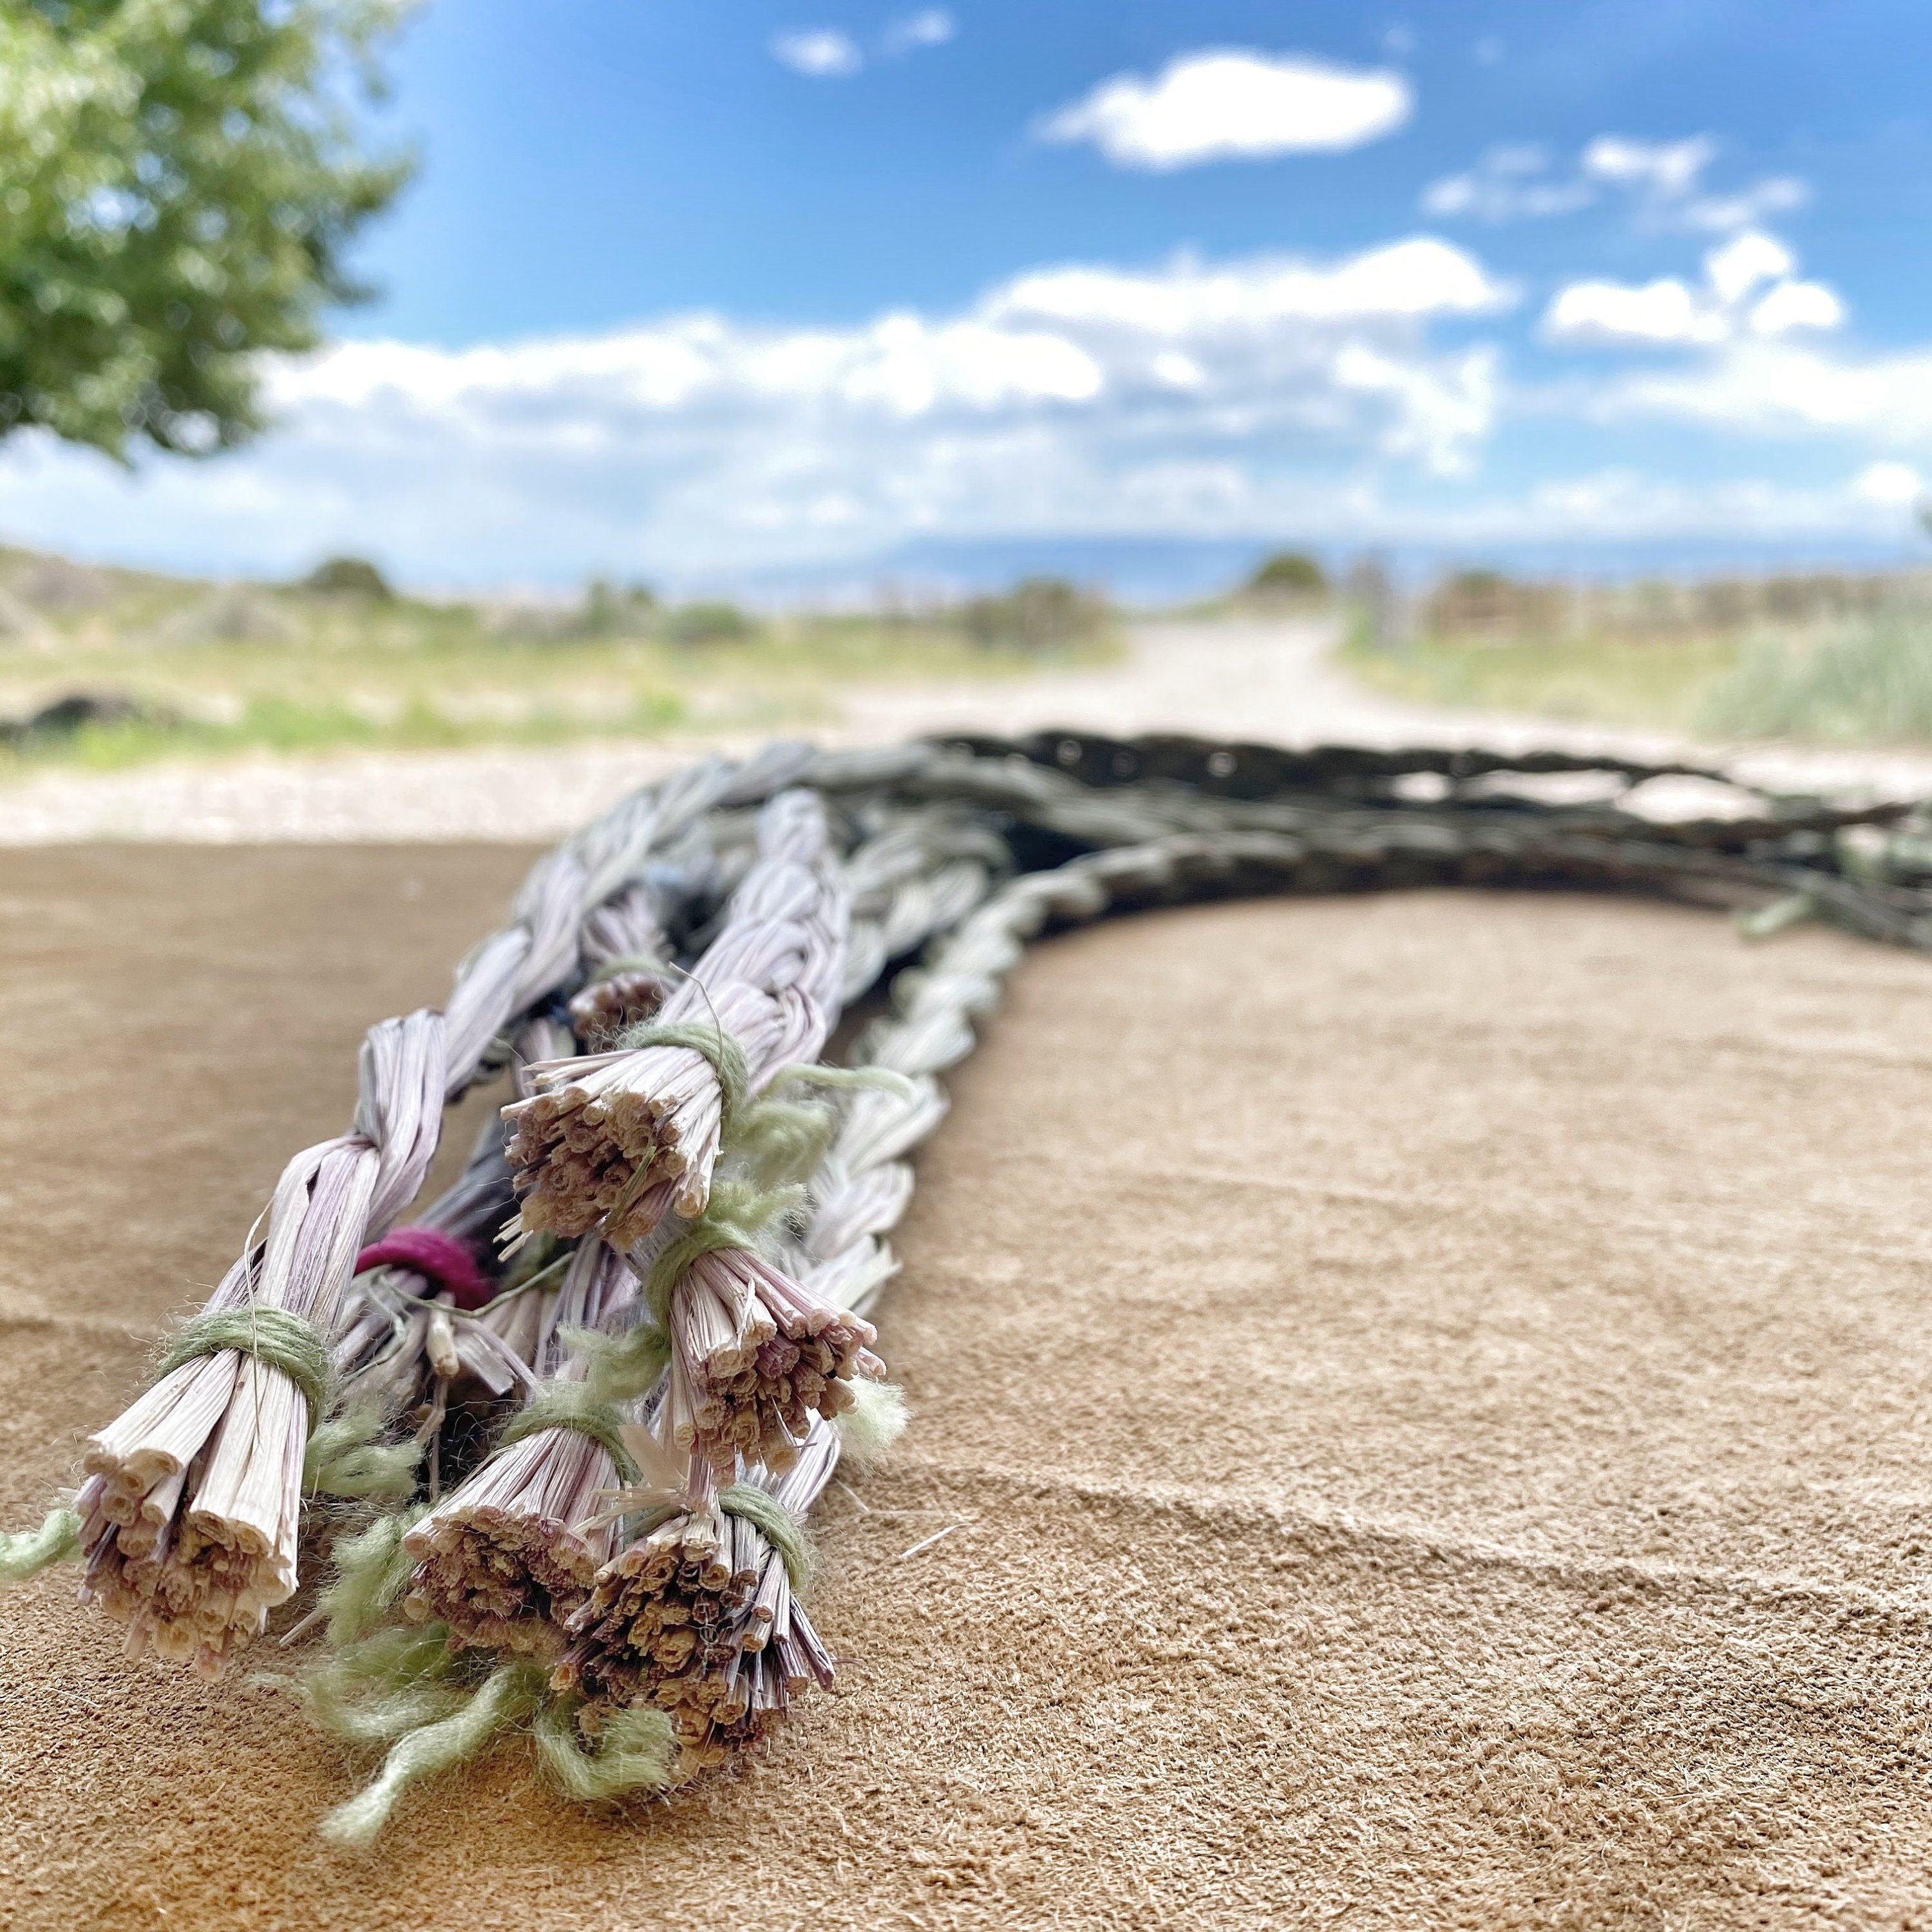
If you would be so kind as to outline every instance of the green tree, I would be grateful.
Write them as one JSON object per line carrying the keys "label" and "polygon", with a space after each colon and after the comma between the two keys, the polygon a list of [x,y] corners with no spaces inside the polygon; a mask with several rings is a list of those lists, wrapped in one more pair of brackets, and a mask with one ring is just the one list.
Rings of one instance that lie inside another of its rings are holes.
{"label": "green tree", "polygon": [[1248,594],[1264,596],[1314,596],[1325,594],[1328,586],[1326,576],[1315,559],[1304,553],[1284,550],[1269,556],[1254,571],[1243,588]]}
{"label": "green tree", "polygon": [[196,454],[240,442],[262,426],[257,358],[262,351],[300,352],[316,346],[321,310],[366,295],[345,270],[343,250],[359,224],[388,202],[410,170],[408,160],[365,152],[356,110],[381,92],[375,51],[399,19],[404,0],[0,0],[0,435],[34,424],[125,460],[130,442]]}

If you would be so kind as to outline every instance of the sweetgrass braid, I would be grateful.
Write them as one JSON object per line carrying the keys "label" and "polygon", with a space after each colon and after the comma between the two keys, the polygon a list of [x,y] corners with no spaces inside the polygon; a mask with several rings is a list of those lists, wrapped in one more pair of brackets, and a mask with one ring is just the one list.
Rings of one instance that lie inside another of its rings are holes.
{"label": "sweetgrass braid", "polygon": [[[853,752],[774,744],[740,766],[711,759],[626,799],[538,862],[517,899],[511,923],[466,956],[442,1016],[412,1016],[423,1048],[412,1059],[388,1048],[401,1022],[372,1032],[356,1132],[291,1166],[368,1149],[371,1186],[301,1201],[304,1218],[334,1211],[356,1225],[304,1226],[305,1250],[333,1270],[400,1209],[433,1153],[440,1126],[413,1092],[386,1091],[386,1078],[455,1095],[504,1064],[518,1030],[550,1016],[584,977],[586,922],[628,886],[672,871],[692,884],[667,934],[688,956],[701,944],[707,912],[748,863],[755,811],[788,788],[817,791],[840,830],[854,909],[843,992],[848,1005],[886,982],[891,966],[923,945],[926,957],[891,980],[891,1008],[856,1036],[853,1060],[906,1076],[902,1086],[850,1095],[807,1192],[810,1212],[785,1256],[797,1271],[834,1274],[860,1312],[892,1269],[884,1238],[903,1211],[912,1180],[904,1157],[944,1114],[937,1076],[964,1056],[1026,944],[1043,932],[1120,910],[1238,895],[1468,884],[1646,891],[1744,908],[1773,899],[1866,936],[1921,948],[1932,946],[1932,838],[1915,806],[1773,796],[1708,768],[1558,754],[1319,746],[1306,751],[1164,736],[1123,740],[1065,730],[1016,740],[963,736]],[[1626,794],[1658,781],[1696,784],[1723,808],[1666,821],[1630,808]],[[346,1276],[315,1280],[304,1309],[328,1335]],[[259,1248],[217,1292],[217,1308],[249,1306]]]}

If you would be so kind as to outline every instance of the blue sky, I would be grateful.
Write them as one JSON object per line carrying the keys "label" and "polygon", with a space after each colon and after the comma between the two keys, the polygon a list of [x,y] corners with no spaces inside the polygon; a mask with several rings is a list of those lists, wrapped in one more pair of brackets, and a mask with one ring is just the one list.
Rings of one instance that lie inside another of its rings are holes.
{"label": "blue sky", "polygon": [[384,131],[420,147],[422,176],[360,251],[382,299],[337,318],[334,349],[269,373],[280,425],[254,448],[203,465],[151,460],[130,479],[97,458],[18,437],[0,451],[0,526],[16,539],[195,569],[286,571],[327,550],[359,550],[422,584],[563,584],[598,570],[687,586],[860,586],[884,574],[980,578],[1057,562],[1146,589],[1226,569],[1268,543],[1606,568],[1644,557],[1900,556],[1932,454],[1932,66],[1922,11],[1903,4],[1439,4],[1388,11],[1216,0],[792,6],[761,0],[432,0],[399,48]]}

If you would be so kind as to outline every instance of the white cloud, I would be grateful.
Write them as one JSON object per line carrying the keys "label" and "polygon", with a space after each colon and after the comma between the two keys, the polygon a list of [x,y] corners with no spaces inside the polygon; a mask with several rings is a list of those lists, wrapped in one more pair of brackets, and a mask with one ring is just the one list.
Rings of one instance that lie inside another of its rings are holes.
{"label": "white cloud", "polygon": [[1768,177],[1738,193],[1700,196],[1687,202],[1678,212],[1678,219],[1685,228],[1722,233],[1750,226],[1770,215],[1787,212],[1807,205],[1811,193],[1807,183],[1793,176]]}
{"label": "white cloud", "polygon": [[1750,232],[1739,236],[1706,257],[1706,269],[1712,288],[1720,302],[1728,304],[1739,302],[1762,281],[1790,277],[1796,266],[1795,257],[1784,244],[1761,232]]}
{"label": "white cloud", "polygon": [[957,32],[957,22],[951,13],[943,8],[927,8],[887,24],[882,37],[882,44],[887,54],[898,55],[922,48],[941,46],[950,41]]}
{"label": "white cloud", "polygon": [[860,72],[864,64],[862,52],[849,36],[836,28],[800,29],[779,34],[770,44],[773,57],[796,73],[813,78],[848,77]]}
{"label": "white cloud", "polygon": [[1156,380],[1178,389],[1191,392],[1201,391],[1207,386],[1208,376],[1200,364],[1192,356],[1179,350],[1162,350],[1154,356],[1148,367]]}
{"label": "white cloud", "polygon": [[1367,473],[1427,476],[1466,467],[1502,405],[1493,352],[1431,344],[1436,324],[1492,312],[1512,298],[1468,254],[1419,236],[1334,261],[1180,259],[1154,269],[1072,265],[1018,275],[950,314],[896,310],[850,328],[760,328],[709,314],[666,316],[618,330],[446,350],[396,342],[356,341],[272,370],[271,400],[282,426],[254,447],[208,465],[158,460],[130,480],[95,458],[16,437],[0,456],[0,521],[22,540],[85,544],[88,530],[135,529],[154,561],[283,571],[332,548],[375,554],[413,581],[504,582],[618,568],[675,576],[826,566],[919,538],[1133,532],[1214,535],[1341,514],[1341,494]]}
{"label": "white cloud", "polygon": [[1484,314],[1506,308],[1514,298],[1509,286],[1492,279],[1473,256],[1432,237],[1417,237],[1370,250],[1331,265],[1312,265],[1290,258],[1262,257],[1212,268],[1181,256],[1162,271],[1141,272],[1072,266],[1018,277],[992,298],[995,313],[1133,329],[1165,337],[1268,327],[1285,322],[1416,320],[1444,315]]}
{"label": "white cloud", "polygon": [[393,410],[459,422],[483,410],[514,419],[519,436],[581,435],[589,418],[620,411],[693,412],[728,400],[877,406],[899,417],[920,417],[948,407],[983,411],[1040,403],[1090,401],[1103,386],[1103,371],[1089,355],[1064,336],[1048,331],[995,326],[972,317],[933,324],[913,314],[895,313],[857,331],[756,332],[735,328],[716,316],[700,315],[599,336],[544,339],[448,352],[391,342],[346,344],[310,362],[285,365],[276,372],[271,394],[278,408],[299,410],[311,405],[381,413]]}
{"label": "white cloud", "polygon": [[1345,389],[1393,398],[1401,406],[1385,446],[1396,453],[1418,455],[1430,470],[1442,475],[1461,474],[1470,467],[1472,450],[1481,442],[1494,416],[1497,398],[1496,358],[1492,348],[1477,349],[1452,362],[1433,366],[1390,355],[1360,341],[1346,344],[1336,356],[1334,379]]}
{"label": "white cloud", "polygon": [[1893,460],[1872,464],[1854,478],[1853,493],[1863,500],[1882,507],[1897,508],[1913,504],[1925,494],[1925,486],[1919,473],[1910,466]]}
{"label": "white cloud", "polygon": [[1564,214],[1590,204],[1597,196],[1592,184],[1580,179],[1544,179],[1552,164],[1549,150],[1540,144],[1518,143],[1493,146],[1471,170],[1436,180],[1425,190],[1420,201],[1424,212],[1441,218],[1471,217],[1492,223]]}
{"label": "white cloud", "polygon": [[[1660,278],[1640,288],[1597,280],[1575,283],[1558,290],[1544,319],[1544,333],[1555,341],[1715,346],[1745,334],[1773,338],[1795,330],[1834,328],[1845,319],[1843,303],[1824,284],[1792,280],[1797,260],[1787,247],[1771,237],[1754,231],[1737,237],[1706,256],[1706,286],[1696,290],[1677,278]],[[1772,285],[1760,298],[1756,292],[1768,282]]]}
{"label": "white cloud", "polygon": [[1581,168],[1586,176],[1623,185],[1641,188],[1663,199],[1677,199],[1689,193],[1717,151],[1717,143],[1708,136],[1701,135],[1671,142],[1648,142],[1609,135],[1598,137],[1586,146],[1581,157]]}
{"label": "white cloud", "polygon": [[1778,336],[1799,328],[1828,330],[1839,326],[1844,319],[1844,305],[1833,290],[1818,282],[1784,281],[1773,288],[1752,310],[1749,322],[1752,332],[1760,336]]}
{"label": "white cloud", "polygon": [[1697,367],[1630,375],[1607,387],[1594,399],[1592,412],[1607,419],[1638,414],[1666,416],[1737,431],[1766,434],[1814,433],[1856,435],[1884,446],[1932,446],[1932,350],[1860,358],[1823,349],[1746,338],[1728,344],[1718,355]]}
{"label": "white cloud", "polygon": [[1441,218],[1471,218],[1493,223],[1568,214],[1598,202],[1608,188],[1633,197],[1638,222],[1645,227],[1725,234],[1749,228],[1767,217],[1804,205],[1810,197],[1807,184],[1790,176],[1768,177],[1738,191],[1715,194],[1696,193],[1704,172],[1719,151],[1714,139],[1704,134],[1672,142],[1651,142],[1606,134],[1586,145],[1574,172],[1554,172],[1552,156],[1540,143],[1505,143],[1491,147],[1471,170],[1439,178],[1426,188],[1420,200],[1424,212]]}
{"label": "white cloud", "polygon": [[1554,298],[1545,319],[1545,331],[1556,340],[1588,343],[1633,341],[1659,344],[1717,342],[1728,333],[1723,316],[1706,309],[1684,283],[1674,278],[1660,278],[1639,288],[1600,281],[1580,282],[1563,288]]}
{"label": "white cloud", "polygon": [[1407,121],[1413,110],[1413,92],[1404,76],[1388,70],[1348,70],[1304,57],[1223,49],[1177,56],[1153,81],[1123,74],[1100,83],[1085,98],[1044,118],[1035,128],[1039,139],[1061,143],[1090,142],[1117,166],[1164,172],[1214,160],[1265,159],[1292,153],[1345,151],[1390,134]]}

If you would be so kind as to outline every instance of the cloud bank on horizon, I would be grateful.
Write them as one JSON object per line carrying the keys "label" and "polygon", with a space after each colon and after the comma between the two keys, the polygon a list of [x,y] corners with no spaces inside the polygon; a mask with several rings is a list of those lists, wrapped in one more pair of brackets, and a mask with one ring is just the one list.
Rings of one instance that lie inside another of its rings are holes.
{"label": "cloud bank on horizon", "polygon": [[[0,523],[14,538],[198,568],[288,569],[326,550],[367,551],[419,583],[559,582],[603,569],[690,582],[858,573],[910,550],[1111,538],[1468,546],[1731,540],[1820,547],[1898,542],[1932,466],[1932,341],[1860,323],[1892,293],[1880,279],[1852,290],[1807,268],[1792,229],[1819,191],[1789,166],[1745,166],[1739,139],[1716,124],[1634,134],[1611,124],[1554,141],[1533,126],[1495,126],[1445,170],[1414,152],[1438,89],[1408,30],[1390,31],[1370,61],[1219,42],[1110,68],[1012,115],[983,166],[1082,198],[1116,246],[1022,256],[957,300],[885,300],[846,319],[787,318],[773,301],[692,302],[600,326],[560,326],[452,343],[374,334],[268,372],[278,428],[250,450],[205,464],[156,460],[132,476],[35,436],[0,446]],[[778,85],[839,107],[860,153],[867,116],[985,92],[983,80],[946,78],[977,30],[931,8],[870,23],[780,22],[763,43]],[[1203,248],[1163,200],[1211,182],[1275,184],[1281,206],[1254,203],[1262,245]],[[1341,213],[1313,222],[1297,170],[1370,169]],[[1460,50],[1471,72],[1508,67],[1515,39],[1485,34]]]}

